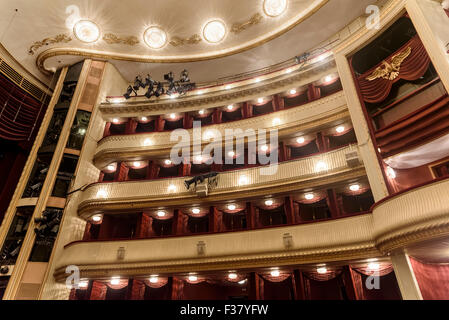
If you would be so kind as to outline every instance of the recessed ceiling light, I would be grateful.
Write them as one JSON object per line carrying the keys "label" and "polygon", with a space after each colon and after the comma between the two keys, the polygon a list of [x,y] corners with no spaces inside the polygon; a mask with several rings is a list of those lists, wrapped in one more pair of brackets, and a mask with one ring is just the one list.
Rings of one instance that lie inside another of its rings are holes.
{"label": "recessed ceiling light", "polygon": [[270,272],[271,276],[275,277],[279,277],[280,275],[280,274],[279,270],[274,270]]}
{"label": "recessed ceiling light", "polygon": [[205,26],[203,30],[203,35],[206,41],[210,42],[211,43],[217,43],[223,40],[226,34],[226,27],[224,23],[218,20],[215,20],[208,22]]}
{"label": "recessed ceiling light", "polygon": [[133,166],[136,167],[140,167],[141,166],[141,162],[137,161],[135,161],[134,163],[133,161]]}
{"label": "recessed ceiling light", "polygon": [[264,202],[266,206],[270,206],[273,205],[273,201],[271,200],[267,200]]}
{"label": "recessed ceiling light", "polygon": [[233,109],[233,105],[228,105],[227,108],[228,110],[232,110]]}
{"label": "recessed ceiling light", "polygon": [[238,275],[235,273],[229,273],[228,276],[228,278],[232,280],[237,279]]}
{"label": "recessed ceiling light", "polygon": [[321,268],[317,268],[317,272],[320,274],[326,274],[327,272],[327,268],[325,267],[319,267]]}
{"label": "recessed ceiling light", "polygon": [[306,195],[304,196],[306,200],[311,200],[315,198],[313,197],[315,197],[313,193],[306,193],[308,194],[304,194]]}
{"label": "recessed ceiling light", "polygon": [[116,124],[119,122],[119,119],[117,118],[115,118],[111,121]]}
{"label": "recessed ceiling light", "polygon": [[118,285],[120,282],[120,278],[113,278],[110,280],[110,284],[113,285]]}
{"label": "recessed ceiling light", "polygon": [[167,40],[167,36],[165,32],[161,29],[157,27],[151,27],[147,29],[146,30],[144,34],[144,41],[150,48],[155,49],[159,49],[163,47],[166,44]]}
{"label": "recessed ceiling light", "polygon": [[257,102],[259,103],[259,104],[264,102],[264,99],[262,98],[258,98]]}
{"label": "recessed ceiling light", "polygon": [[358,184],[354,184],[349,187],[351,191],[354,191],[355,192],[360,190],[360,185]]}
{"label": "recessed ceiling light", "polygon": [[336,132],[339,133],[343,133],[345,131],[345,127],[344,126],[340,126],[336,128]]}
{"label": "recessed ceiling light", "polygon": [[290,94],[293,95],[297,93],[298,92],[294,89],[292,89],[291,91],[290,89]]}
{"label": "recessed ceiling light", "polygon": [[157,211],[157,216],[160,217],[164,217],[166,214],[166,212],[161,210],[159,211]]}
{"label": "recessed ceiling light", "polygon": [[107,170],[110,171],[114,171],[115,169],[115,165],[113,164],[111,164],[107,166]]}
{"label": "recessed ceiling light", "polygon": [[192,211],[193,214],[199,214],[200,213],[200,209],[198,208],[193,208]]}
{"label": "recessed ceiling light", "polygon": [[169,117],[172,119],[175,119],[176,118],[176,114],[172,113],[171,113]]}
{"label": "recessed ceiling light", "polygon": [[189,281],[192,281],[193,282],[198,280],[197,276],[191,275],[188,277]]}
{"label": "recessed ceiling light", "polygon": [[197,112],[201,115],[202,115],[206,112],[205,111],[204,109],[200,110]]}
{"label": "recessed ceiling light", "polygon": [[271,17],[275,17],[280,15],[286,10],[287,4],[287,0],[265,0],[263,4],[263,7],[265,14]]}
{"label": "recessed ceiling light", "polygon": [[325,77],[325,82],[329,82],[333,80],[333,76],[329,75]]}
{"label": "recessed ceiling light", "polygon": [[368,264],[368,268],[369,270],[373,270],[376,271],[380,269],[380,265],[381,264],[372,262]]}
{"label": "recessed ceiling light", "polygon": [[158,276],[151,276],[149,280],[151,284],[152,283],[157,283],[158,281]]}
{"label": "recessed ceiling light", "polygon": [[101,221],[102,217],[101,215],[95,215],[92,217],[92,221],[97,222]]}
{"label": "recessed ceiling light", "polygon": [[231,204],[227,206],[228,210],[231,210],[232,211],[236,209],[236,205],[232,204]]}
{"label": "recessed ceiling light", "polygon": [[147,121],[148,119],[148,118],[144,116],[144,117],[139,118],[142,120],[140,121]]}
{"label": "recessed ceiling light", "polygon": [[305,138],[304,137],[300,137],[296,139],[297,143],[302,144],[305,142]]}
{"label": "recessed ceiling light", "polygon": [[172,163],[173,162],[169,159],[167,159],[164,161],[165,165],[171,165]]}
{"label": "recessed ceiling light", "polygon": [[77,22],[74,26],[73,31],[76,37],[81,41],[87,43],[92,43],[98,40],[100,36],[100,30],[98,26],[93,22],[88,20],[82,20]]}

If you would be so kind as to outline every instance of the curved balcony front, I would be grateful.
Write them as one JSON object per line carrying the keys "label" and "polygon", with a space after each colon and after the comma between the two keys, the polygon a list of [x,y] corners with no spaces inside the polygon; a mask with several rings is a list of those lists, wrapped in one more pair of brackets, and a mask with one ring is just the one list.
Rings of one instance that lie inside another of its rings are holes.
{"label": "curved balcony front", "polygon": [[[58,260],[55,273],[56,280],[65,280],[65,266],[74,265],[79,267],[83,278],[93,278],[110,277],[112,273],[122,276],[129,276],[210,270],[220,270],[278,266],[354,259],[378,256],[379,252],[374,247],[372,214],[366,214],[330,221],[301,225],[240,232],[169,238],[165,239],[154,239],[115,241],[74,242],[66,246]],[[117,261],[117,250],[122,246],[125,253],[124,260]],[[198,255],[198,241],[203,241],[205,248],[204,254]],[[284,234],[291,235],[291,246],[285,246]]]}
{"label": "curved balcony front", "polygon": [[449,235],[449,179],[443,178],[418,187],[414,187],[380,201],[373,207],[375,237],[379,247],[383,251],[390,251],[402,247],[406,244],[433,239],[436,237],[443,237]]}
{"label": "curved balcony front", "polygon": [[[207,201],[220,201],[244,199],[272,194],[280,194],[302,189],[316,187],[362,176],[366,174],[362,164],[350,166],[345,155],[357,153],[359,148],[355,145],[351,145],[343,148],[314,156],[280,163],[273,172],[266,171],[269,167],[265,166],[225,172],[219,174],[218,185],[208,194]],[[131,181],[93,184],[83,191],[78,209],[78,214],[85,219],[98,212],[128,210],[136,210],[167,205],[167,198],[170,198],[170,205],[186,205],[198,203],[199,199],[192,191],[186,191],[184,183],[185,178],[164,179],[145,181]]]}
{"label": "curved balcony front", "polygon": [[[217,130],[225,138],[225,130],[233,130],[240,129],[244,131],[248,129],[252,130],[265,129],[277,129],[279,137],[290,135],[340,123],[349,119],[349,114],[347,110],[346,101],[343,91],[334,94],[307,104],[289,109],[274,112],[264,115],[237,121],[207,126],[203,128],[203,134],[209,130]],[[171,149],[177,142],[170,142],[171,132],[155,132],[127,135],[119,135],[109,136],[99,141],[94,158],[94,162],[97,167],[101,168],[116,160],[129,161],[144,158],[162,156],[169,154]],[[192,135],[192,129],[186,130]]]}

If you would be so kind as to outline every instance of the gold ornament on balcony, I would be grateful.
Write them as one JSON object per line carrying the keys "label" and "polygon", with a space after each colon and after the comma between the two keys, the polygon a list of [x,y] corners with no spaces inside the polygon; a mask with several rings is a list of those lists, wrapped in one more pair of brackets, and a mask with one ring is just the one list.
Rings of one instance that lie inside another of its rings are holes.
{"label": "gold ornament on balcony", "polygon": [[257,13],[253,15],[248,21],[240,23],[234,23],[231,28],[231,32],[237,34],[247,29],[252,26],[260,23],[262,19],[263,18],[261,14]]}
{"label": "gold ornament on balcony", "polygon": [[133,46],[139,43],[139,41],[136,36],[120,37],[119,36],[109,33],[104,35],[103,40],[109,44],[123,44]]}
{"label": "gold ornament on balcony", "polygon": [[202,40],[200,36],[201,35],[195,34],[188,38],[181,38],[176,36],[171,39],[170,43],[171,45],[176,47],[179,46],[188,45],[192,45],[200,43]]}
{"label": "gold ornament on balcony", "polygon": [[34,55],[36,51],[40,48],[44,46],[47,46],[51,44],[60,43],[67,43],[71,41],[72,39],[71,37],[65,34],[60,34],[54,37],[50,37],[46,38],[41,41],[37,41],[33,43],[30,47],[28,52],[30,55]]}
{"label": "gold ornament on balcony", "polygon": [[375,70],[371,75],[366,78],[366,80],[371,81],[381,78],[392,81],[396,79],[399,75],[401,66],[404,60],[408,58],[412,52],[412,48],[410,46],[402,52],[392,57],[391,64],[386,61],[383,61],[383,67],[381,66],[375,69]]}

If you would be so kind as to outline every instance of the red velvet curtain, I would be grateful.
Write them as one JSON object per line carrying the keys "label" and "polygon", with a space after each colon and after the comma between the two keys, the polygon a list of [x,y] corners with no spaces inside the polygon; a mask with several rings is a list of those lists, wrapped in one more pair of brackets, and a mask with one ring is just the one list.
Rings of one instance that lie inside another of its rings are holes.
{"label": "red velvet curtain", "polygon": [[8,80],[4,76],[0,76],[0,138],[15,141],[20,141],[29,140],[33,134],[37,131],[38,126],[45,112],[46,107],[40,102],[26,93]]}
{"label": "red velvet curtain", "polygon": [[420,289],[424,300],[449,300],[449,264],[434,264],[421,262],[411,257],[410,258],[411,264]]}
{"label": "red velvet curtain", "polygon": [[430,64],[430,59],[426,51],[426,50],[418,36],[416,36],[384,61],[391,64],[393,56],[397,55],[405,50],[409,47],[412,49],[411,53],[402,63],[400,67],[399,75],[395,80],[390,80],[379,78],[371,81],[367,79],[377,68],[383,66],[383,61],[358,77],[358,81],[361,94],[364,100],[369,103],[378,103],[384,101],[390,94],[393,84],[402,79],[412,81],[422,77],[428,69]]}

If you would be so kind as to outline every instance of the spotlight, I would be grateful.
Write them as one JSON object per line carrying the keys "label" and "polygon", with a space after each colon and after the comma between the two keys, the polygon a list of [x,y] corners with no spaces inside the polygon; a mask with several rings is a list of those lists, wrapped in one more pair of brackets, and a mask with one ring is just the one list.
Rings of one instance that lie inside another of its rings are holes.
{"label": "spotlight", "polygon": [[134,82],[133,89],[136,91],[140,89],[141,88],[145,88],[145,84],[142,82],[142,78],[140,76],[136,76]]}

